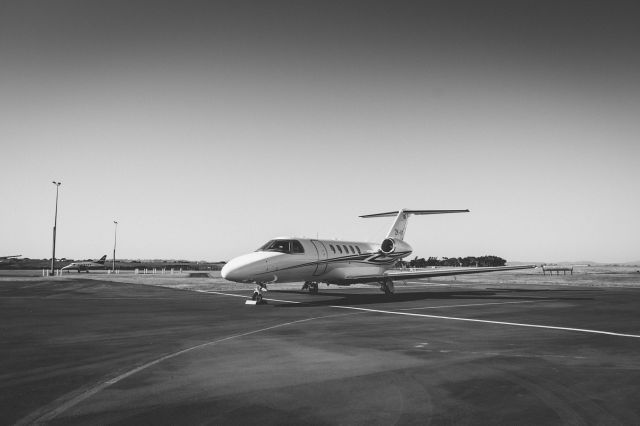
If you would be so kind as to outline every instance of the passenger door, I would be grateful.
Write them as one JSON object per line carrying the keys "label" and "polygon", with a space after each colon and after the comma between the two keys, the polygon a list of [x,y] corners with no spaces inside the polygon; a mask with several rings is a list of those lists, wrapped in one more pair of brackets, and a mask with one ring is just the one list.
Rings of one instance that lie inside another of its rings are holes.
{"label": "passenger door", "polygon": [[310,240],[314,246],[317,252],[318,256],[318,261],[315,272],[314,271],[313,276],[317,276],[321,275],[326,271],[327,267],[327,250],[325,245],[321,241],[315,240]]}

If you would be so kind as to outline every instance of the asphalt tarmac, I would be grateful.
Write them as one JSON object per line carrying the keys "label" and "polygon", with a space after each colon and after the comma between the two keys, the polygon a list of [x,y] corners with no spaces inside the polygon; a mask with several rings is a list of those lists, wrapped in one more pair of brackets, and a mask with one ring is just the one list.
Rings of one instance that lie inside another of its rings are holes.
{"label": "asphalt tarmac", "polygon": [[324,289],[316,296],[296,291],[270,291],[267,305],[250,307],[243,302],[250,291],[210,290],[199,292],[91,279],[44,279],[0,281],[0,423],[5,424],[296,424],[448,424],[467,425],[640,424],[640,315],[640,291],[636,289],[580,288],[541,289],[528,284],[489,288],[483,284],[407,286],[389,298],[374,288]]}

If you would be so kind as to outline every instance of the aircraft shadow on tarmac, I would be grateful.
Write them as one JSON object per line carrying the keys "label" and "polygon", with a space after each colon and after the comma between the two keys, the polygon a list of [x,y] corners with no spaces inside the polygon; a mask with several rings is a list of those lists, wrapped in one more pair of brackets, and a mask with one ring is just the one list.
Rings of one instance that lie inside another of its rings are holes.
{"label": "aircraft shadow on tarmac", "polygon": [[[594,300],[589,297],[549,297],[521,294],[514,296],[504,295],[508,292],[546,292],[550,290],[497,289],[495,290],[478,290],[444,291],[431,292],[427,291],[411,292],[399,292],[391,295],[372,293],[357,293],[322,291],[316,295],[312,295],[304,291],[280,290],[272,290],[269,294],[299,294],[308,296],[309,300],[300,301],[295,304],[286,303],[276,306],[289,307],[314,306],[330,306],[382,304],[416,301],[441,300],[453,300],[457,301],[468,300],[484,300],[493,301],[497,300],[520,301],[534,300],[539,301],[561,301]],[[562,290],[566,291],[585,291],[583,290]]]}

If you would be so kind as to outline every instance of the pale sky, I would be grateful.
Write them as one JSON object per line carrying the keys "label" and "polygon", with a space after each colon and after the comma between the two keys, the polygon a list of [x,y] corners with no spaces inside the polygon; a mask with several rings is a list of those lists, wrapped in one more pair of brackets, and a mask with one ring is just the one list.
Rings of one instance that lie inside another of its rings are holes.
{"label": "pale sky", "polygon": [[392,219],[359,219],[357,215],[400,209],[471,209],[471,214],[412,217],[405,237],[419,257],[497,255],[512,261],[583,261],[622,262],[640,260],[640,196],[640,12],[636,2],[550,1],[494,1],[388,2],[299,1],[159,2],[160,1],[3,1],[0,5],[0,122],[1,164],[0,255],[20,254],[34,258],[50,258],[55,198],[54,180],[60,180],[57,257],[94,258],[113,253],[113,220],[118,220],[118,258],[173,258],[218,261],[254,250],[272,237],[287,235],[381,242]]}

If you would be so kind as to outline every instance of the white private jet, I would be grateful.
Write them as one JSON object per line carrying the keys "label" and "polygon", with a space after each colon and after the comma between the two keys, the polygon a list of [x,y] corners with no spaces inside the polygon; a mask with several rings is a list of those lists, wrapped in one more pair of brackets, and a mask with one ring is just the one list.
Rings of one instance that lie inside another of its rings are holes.
{"label": "white private jet", "polygon": [[0,262],[7,260],[12,260],[20,258],[23,255],[11,255],[9,256],[0,256]]}
{"label": "white private jet", "polygon": [[82,271],[89,272],[89,269],[93,269],[105,267],[104,266],[106,258],[106,254],[98,260],[92,261],[84,261],[74,262],[60,269],[63,271],[66,270],[77,269],[78,273]]}
{"label": "white private jet", "polygon": [[412,253],[412,247],[404,241],[408,217],[412,215],[421,215],[470,212],[467,210],[404,210],[359,216],[363,218],[390,217],[395,216],[395,220],[385,239],[379,244],[364,242],[345,241],[282,237],[271,240],[254,252],[237,257],[228,262],[221,270],[221,274],[224,279],[236,282],[257,284],[253,299],[260,301],[268,283],[304,282],[303,289],[307,289],[312,293],[318,293],[318,283],[333,284],[343,286],[360,283],[378,285],[385,294],[394,293],[394,280],[415,279],[442,276],[535,268],[535,265],[492,267],[438,268],[428,270],[412,271],[392,270],[396,262]]}

